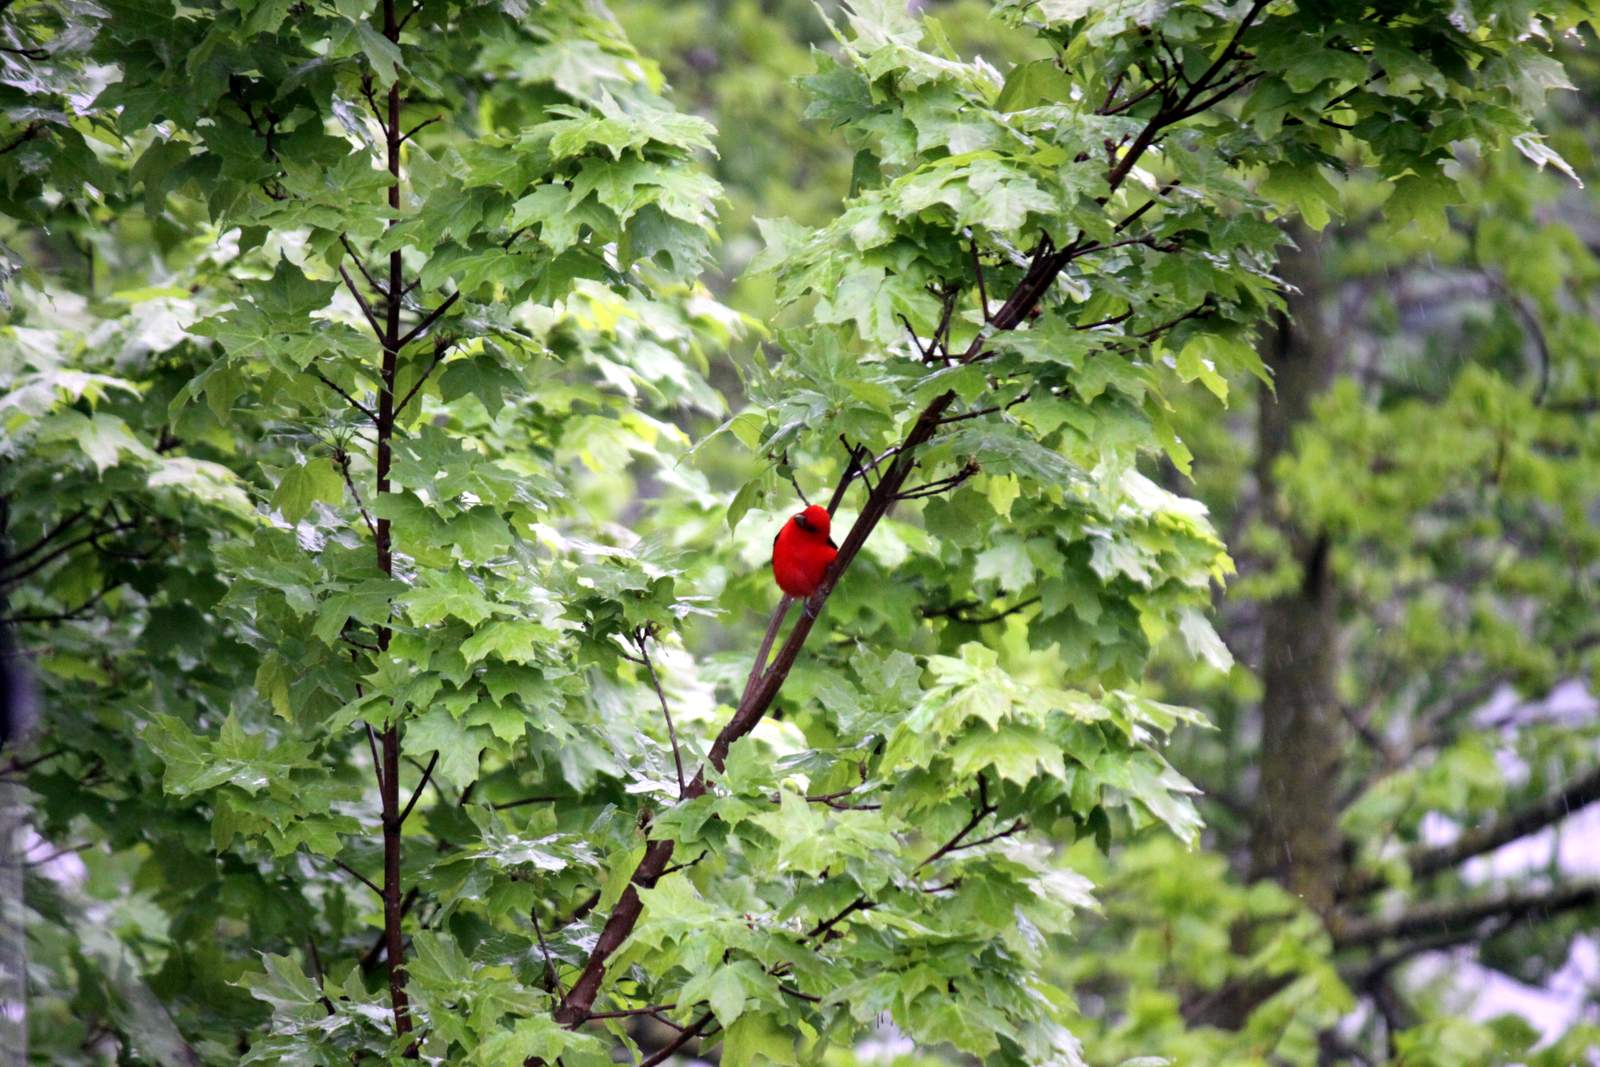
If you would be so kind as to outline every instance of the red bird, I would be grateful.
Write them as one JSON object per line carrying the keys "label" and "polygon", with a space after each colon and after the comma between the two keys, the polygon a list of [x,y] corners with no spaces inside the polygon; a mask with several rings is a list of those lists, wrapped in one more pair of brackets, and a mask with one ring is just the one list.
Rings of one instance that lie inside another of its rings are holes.
{"label": "red bird", "polygon": [[831,518],[827,509],[819,505],[810,505],[785,523],[775,535],[772,562],[774,578],[782,591],[792,597],[808,598],[819,588],[829,567],[837,556],[837,547],[829,535]]}

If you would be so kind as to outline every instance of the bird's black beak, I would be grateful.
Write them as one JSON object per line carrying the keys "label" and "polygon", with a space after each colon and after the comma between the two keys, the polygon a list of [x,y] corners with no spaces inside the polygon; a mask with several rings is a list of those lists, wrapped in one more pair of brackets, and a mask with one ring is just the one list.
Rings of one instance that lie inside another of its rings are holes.
{"label": "bird's black beak", "polygon": [[798,514],[794,516],[794,522],[801,528],[810,532],[813,528],[812,524],[807,520],[803,514]]}

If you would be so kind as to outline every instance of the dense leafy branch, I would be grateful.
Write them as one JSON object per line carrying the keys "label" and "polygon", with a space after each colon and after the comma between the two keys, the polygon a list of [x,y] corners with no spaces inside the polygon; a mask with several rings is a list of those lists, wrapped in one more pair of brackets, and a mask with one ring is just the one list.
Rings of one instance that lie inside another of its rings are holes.
{"label": "dense leafy branch", "polygon": [[[638,890],[653,888],[670,862],[675,846],[671,840],[652,840],[590,952],[581,973],[556,1010],[556,1019],[568,1027],[578,1027],[588,1018],[606,972],[607,962],[632,932],[644,907]],[[813,599],[818,613],[879,523],[900,496],[907,477],[915,467],[917,451],[935,437],[957,394],[951,391],[934,398],[915,419],[841,545],[836,560]],[[707,753],[710,767],[721,772],[732,745],[750,733],[774,702],[814,625],[815,615],[803,612],[770,667],[751,675],[755,680]],[[990,333],[1011,330],[1026,321],[1063,268],[1092,244],[1084,238],[1056,251],[1046,237],[1032,256],[1026,273],[984,330],[979,331],[957,362],[970,363],[980,358]],[[1107,178],[1108,190],[1102,203],[1118,190],[1138,161],[1166,127],[1193,112],[1188,110],[1214,77],[1232,61],[1245,32],[1268,3],[1260,0],[1251,7],[1208,71],[1197,79],[1173,110],[1164,108],[1151,118]],[[702,767],[682,794],[689,801],[707,792],[706,770]],[[852,462],[841,479],[841,491],[859,465]],[[782,617],[777,614],[769,628],[769,637]]]}

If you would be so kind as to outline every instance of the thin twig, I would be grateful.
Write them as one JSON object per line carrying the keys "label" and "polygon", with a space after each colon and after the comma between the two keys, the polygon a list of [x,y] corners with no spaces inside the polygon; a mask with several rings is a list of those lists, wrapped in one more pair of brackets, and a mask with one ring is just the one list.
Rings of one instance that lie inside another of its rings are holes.
{"label": "thin twig", "polygon": [[314,375],[327,386],[332,389],[354,408],[376,425],[379,421],[376,413],[361,403],[320,371],[313,371]]}
{"label": "thin twig", "polygon": [[315,977],[319,991],[319,998],[329,1016],[336,1015],[336,1010],[330,998],[325,994],[325,972],[320,953],[316,945],[314,938],[308,935],[306,942]]}
{"label": "thin twig", "polygon": [[638,1067],[655,1067],[669,1059],[681,1048],[713,1022],[713,1013],[707,1012],[668,1043],[640,1063]]}
{"label": "thin twig", "polygon": [[647,646],[649,634],[646,627],[634,632],[633,640],[660,702],[671,743],[680,796],[684,794],[687,785],[676,731],[664,693],[650,657]]}
{"label": "thin twig", "polygon": [[[799,484],[796,475],[792,467],[788,467],[787,481],[789,480],[797,495],[804,504],[809,507],[811,503]],[[785,465],[787,465],[787,457],[785,454]]]}
{"label": "thin twig", "polygon": [[99,591],[74,607],[63,612],[42,614],[17,614],[0,619],[0,623],[13,625],[34,624],[51,624],[76,620],[122,583],[116,579],[112,578],[104,581]]}
{"label": "thin twig", "polygon": [[373,81],[370,73],[364,73],[361,82],[361,91],[369,104],[379,128],[387,138],[389,131],[384,116],[384,112],[377,100],[373,91]]}
{"label": "thin twig", "polygon": [[1003,405],[996,405],[978,410],[941,418],[938,425],[943,426],[1004,411],[1028,400],[1032,392],[1025,392],[1013,400]]}
{"label": "thin twig", "polygon": [[1038,603],[1042,598],[1036,594],[1010,607],[987,616],[969,617],[962,614],[967,608],[978,606],[976,602],[967,602],[952,604],[942,608],[927,608],[923,610],[924,617],[947,617],[957,622],[972,625],[981,625],[993,623]]}
{"label": "thin twig", "polygon": [[[373,762],[373,766],[379,789],[381,794],[384,787],[383,765],[377,749],[377,740],[371,724],[363,722],[365,727]],[[352,653],[352,660],[356,654]]]}
{"label": "thin twig", "polygon": [[1173,189],[1181,184],[1181,179],[1175,178],[1165,183],[1151,198],[1120,221],[1113,229],[1113,233],[1120,233],[1160,202]]}
{"label": "thin twig", "polygon": [[372,330],[381,344],[385,341],[384,327],[376,315],[365,297],[361,294],[354,281],[342,264],[337,269],[347,288],[358,304]]}
{"label": "thin twig", "polygon": [[1245,86],[1257,81],[1264,76],[1264,72],[1257,72],[1236,80],[1220,89],[1210,97],[1174,114],[1172,121],[1177,121],[1204,112]]}
{"label": "thin twig", "polygon": [[131,520],[117,523],[109,527],[97,527],[88,534],[70,542],[45,555],[23,569],[0,575],[0,584],[13,585],[46,567],[55,560],[69,553],[74,549],[89,543],[99,550],[98,542],[100,538],[125,531],[134,527],[136,523]]}
{"label": "thin twig", "polygon": [[1106,115],[1114,115],[1122,113],[1161,90],[1162,86],[1158,83],[1154,83],[1132,96],[1127,98],[1121,103],[1114,107],[1102,108],[1099,114]]}
{"label": "thin twig", "polygon": [[448,295],[444,301],[428,314],[411,330],[399,339],[396,345],[396,349],[402,349],[413,340],[419,336],[456,303],[460,296],[460,292],[456,291]]}
{"label": "thin twig", "polygon": [[782,623],[793,600],[790,596],[784,594],[774,612],[751,669],[741,700],[741,704],[748,700],[752,691],[757,687],[758,681],[763,675],[768,657]]}
{"label": "thin twig", "polygon": [[442,115],[438,115],[420,122],[400,138],[401,144],[410,139],[418,132],[427,126],[440,121],[445,117]]}
{"label": "thin twig", "polygon": [[1134,314],[1131,307],[1130,309],[1118,315],[1090,323],[1074,326],[1073,329],[1079,331],[1085,331],[1111,325],[1115,325],[1127,320]]}
{"label": "thin twig", "polygon": [[430,363],[396,406],[394,414],[396,418],[400,415],[426,382],[431,374],[439,365],[444,357],[453,347],[453,343],[440,343],[436,342],[434,356]]}
{"label": "thin twig", "polygon": [[983,321],[987,324],[990,320],[989,305],[984,274],[978,249],[975,234],[969,244],[976,284],[979,295]]}
{"label": "thin twig", "polygon": [[981,467],[974,461],[970,461],[953,475],[933,480],[911,488],[902,490],[896,496],[896,500],[910,500],[935,495],[954,488],[978,473]]}
{"label": "thin twig", "polygon": [[362,258],[357,252],[347,236],[340,234],[340,241],[368,283],[377,294],[386,298],[388,297],[387,291],[380,282],[376,280],[366,267]]}
{"label": "thin twig", "polygon": [[36,859],[28,859],[24,856],[24,865],[30,867],[37,867],[69,854],[75,853],[92,846],[90,842],[84,842],[72,845],[63,846],[52,851],[43,857]]}
{"label": "thin twig", "polygon": [[950,849],[945,855],[973,848],[1020,833],[1027,829],[1027,825],[1024,820],[1018,819],[1008,828],[979,839],[962,843]]}
{"label": "thin twig", "polygon": [[491,804],[490,808],[497,811],[506,810],[538,803],[553,803],[573,799],[572,797],[567,797],[548,795],[546,796],[535,796],[523,798],[516,800]]}
{"label": "thin twig", "polygon": [[[386,933],[380,929],[370,949],[360,958],[359,965],[363,972],[367,971],[374,967],[381,956],[386,945]],[[400,913],[402,917],[407,914],[421,892],[414,885],[406,894],[402,901]]]}
{"label": "thin twig", "polygon": [[14,759],[6,766],[0,769],[0,774],[11,774],[23,772],[63,754],[66,750],[65,748],[58,748],[24,761]]}
{"label": "thin twig", "polygon": [[345,483],[367,527],[376,540],[377,534],[377,528],[372,517],[365,507],[350,472],[349,454],[342,448],[335,450],[335,460],[340,469]]}
{"label": "thin twig", "polygon": [[929,359],[932,352],[932,346],[924,347],[919,336],[907,317],[904,313],[896,312],[894,316],[901,321],[909,334],[915,348],[925,362]]}
{"label": "thin twig", "polygon": [[30,545],[5,558],[0,560],[0,567],[9,567],[22,562],[45,547],[52,541],[87,516],[91,509],[85,507],[68,516]]}
{"label": "thin twig", "polygon": [[421,779],[418,783],[399,817],[400,823],[404,823],[419,799],[422,793],[431,780],[431,776],[439,758],[439,753],[436,749],[423,772]]}
{"label": "thin twig", "polygon": [[534,928],[545,966],[546,978],[548,989],[559,997],[565,995],[560,983],[557,969],[552,959],[548,945],[542,932],[542,928],[537,915],[537,905],[530,909],[530,917]]}
{"label": "thin twig", "polygon": [[676,1009],[677,1004],[660,1004],[638,1008],[591,1012],[588,1016],[590,1020],[616,1019],[643,1016],[653,1016]]}
{"label": "thin twig", "polygon": [[381,898],[383,897],[383,891],[376,883],[355,869],[336,857],[327,857],[332,863],[348,874],[355,878]]}

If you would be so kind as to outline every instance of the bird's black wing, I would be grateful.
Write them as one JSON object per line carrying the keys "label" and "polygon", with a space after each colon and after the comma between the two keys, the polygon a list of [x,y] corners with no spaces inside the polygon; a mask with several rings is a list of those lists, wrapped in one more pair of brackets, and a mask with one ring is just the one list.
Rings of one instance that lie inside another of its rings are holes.
{"label": "bird's black wing", "polygon": [[828,542],[829,546],[837,551],[839,546],[835,543],[830,534],[828,538]]}

